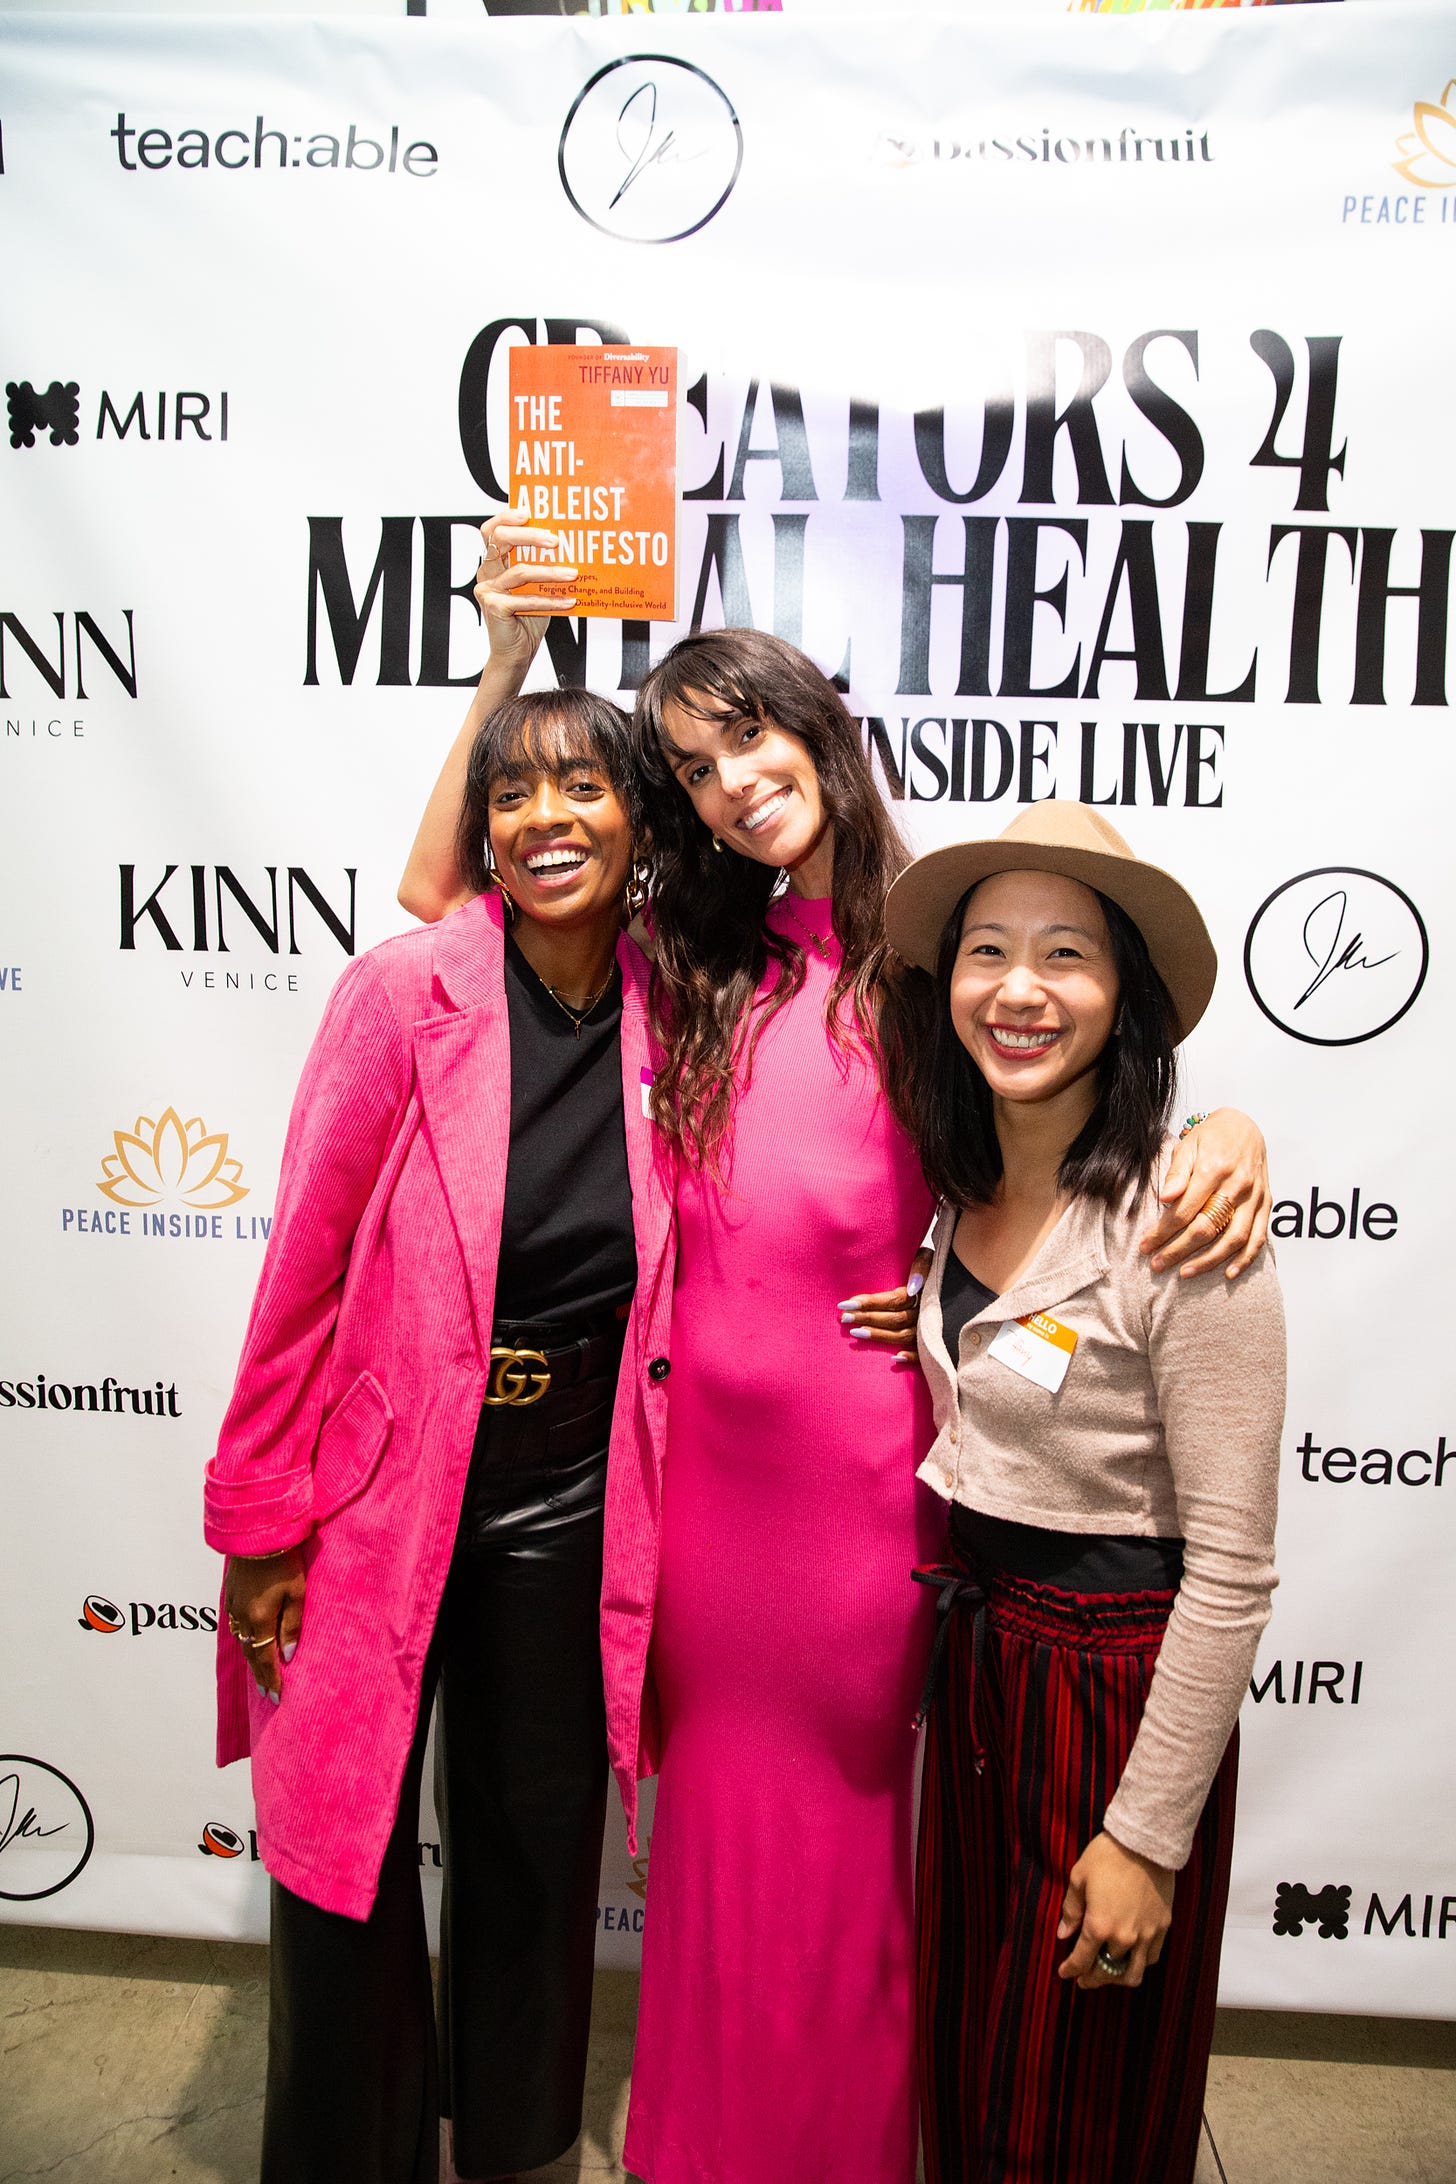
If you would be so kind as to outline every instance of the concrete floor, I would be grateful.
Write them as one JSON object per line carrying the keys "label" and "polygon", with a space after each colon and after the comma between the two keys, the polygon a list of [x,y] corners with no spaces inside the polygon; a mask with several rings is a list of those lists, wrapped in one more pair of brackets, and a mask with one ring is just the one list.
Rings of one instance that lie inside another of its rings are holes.
{"label": "concrete floor", "polygon": [[[266,1949],[239,1945],[0,1926],[0,2184],[42,2177],[55,2184],[254,2184],[261,2110],[266,2012]],[[1219,2023],[1206,2107],[1227,2184],[1456,2184],[1456,2025],[1223,2011]],[[598,1974],[586,2127],[577,2148],[532,2183],[618,2179],[637,1983],[627,1972]],[[1206,2144],[1198,2184],[1219,2184],[1219,2164]]]}

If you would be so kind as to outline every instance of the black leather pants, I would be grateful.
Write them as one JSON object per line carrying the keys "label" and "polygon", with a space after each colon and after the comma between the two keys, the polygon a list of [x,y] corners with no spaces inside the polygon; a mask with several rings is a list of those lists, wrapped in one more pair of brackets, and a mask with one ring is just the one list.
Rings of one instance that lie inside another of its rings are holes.
{"label": "black leather pants", "polygon": [[[579,1354],[587,1374],[528,1408],[483,1410],[398,1811],[371,1916],[362,1923],[322,1910],[273,1883],[270,2038],[261,2184],[436,2184],[439,2115],[452,2116],[456,2167],[463,2178],[492,2178],[549,2164],[580,2132],[607,1774],[598,1626],[606,1449],[620,1344],[617,1331]],[[445,1871],[437,2044],[419,1879],[418,1802],[432,1696],[438,1684],[435,1788]]]}

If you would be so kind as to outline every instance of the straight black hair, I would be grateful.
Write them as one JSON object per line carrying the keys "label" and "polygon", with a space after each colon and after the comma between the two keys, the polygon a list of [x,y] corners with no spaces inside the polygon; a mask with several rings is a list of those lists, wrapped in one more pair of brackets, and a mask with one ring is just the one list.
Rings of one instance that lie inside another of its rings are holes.
{"label": "straight black hair", "polygon": [[490,794],[502,779],[545,771],[559,779],[584,763],[605,773],[629,817],[634,842],[646,844],[642,786],[635,763],[628,716],[608,700],[579,687],[519,695],[501,705],[484,721],[472,744],[457,831],[457,860],[464,881],[479,893],[493,884],[488,834]]}
{"label": "straight black hair", "polygon": [[[1098,892],[1118,979],[1119,999],[1116,1025],[1097,1063],[1098,1091],[1092,1114],[1063,1159],[1059,1181],[1069,1194],[1115,1203],[1136,1185],[1145,1188],[1166,1132],[1176,1092],[1177,1012],[1137,925],[1117,904]],[[951,980],[972,887],[959,899],[942,932],[934,978],[935,1005],[907,1016],[906,1045],[895,1106],[917,1144],[927,1181],[936,1195],[959,1207],[991,1202],[1002,1177],[1002,1163],[990,1089],[954,1030],[949,1002]]]}

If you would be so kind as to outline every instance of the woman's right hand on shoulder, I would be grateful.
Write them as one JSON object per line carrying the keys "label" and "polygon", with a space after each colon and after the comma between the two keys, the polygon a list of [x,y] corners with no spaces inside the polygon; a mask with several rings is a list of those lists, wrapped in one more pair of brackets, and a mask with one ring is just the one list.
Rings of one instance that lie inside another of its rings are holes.
{"label": "woman's right hand on shoulder", "polygon": [[301,1630],[305,1589],[305,1569],[301,1548],[293,1547],[269,1557],[243,1560],[228,1558],[225,1575],[224,1603],[233,1642],[241,1646],[260,1692],[276,1705],[281,1697],[282,1674],[293,1655]]}
{"label": "woman's right hand on shoulder", "polygon": [[507,565],[507,553],[515,548],[534,548],[552,556],[557,542],[554,533],[531,526],[528,508],[524,505],[493,517],[481,525],[482,555],[473,592],[486,627],[492,664],[517,670],[522,678],[539,647],[551,614],[570,612],[576,603],[574,596],[543,593],[542,583],[574,584],[577,568],[551,560]]}

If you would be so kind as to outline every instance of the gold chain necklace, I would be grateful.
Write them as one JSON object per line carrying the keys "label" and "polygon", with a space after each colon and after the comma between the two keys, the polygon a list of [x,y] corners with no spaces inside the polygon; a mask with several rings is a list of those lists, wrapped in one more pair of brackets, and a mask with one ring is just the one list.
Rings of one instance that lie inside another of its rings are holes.
{"label": "gold chain necklace", "polygon": [[792,920],[803,936],[816,950],[823,961],[828,962],[828,951],[822,938],[804,923],[793,907],[789,894],[786,892],[781,899],[785,912]]}
{"label": "gold chain necklace", "polygon": [[536,973],[539,982],[575,1027],[575,1036],[579,1040],[583,1024],[605,995],[616,972],[617,966],[614,961],[601,985],[579,1010],[572,1007],[555,987],[549,984]]}

